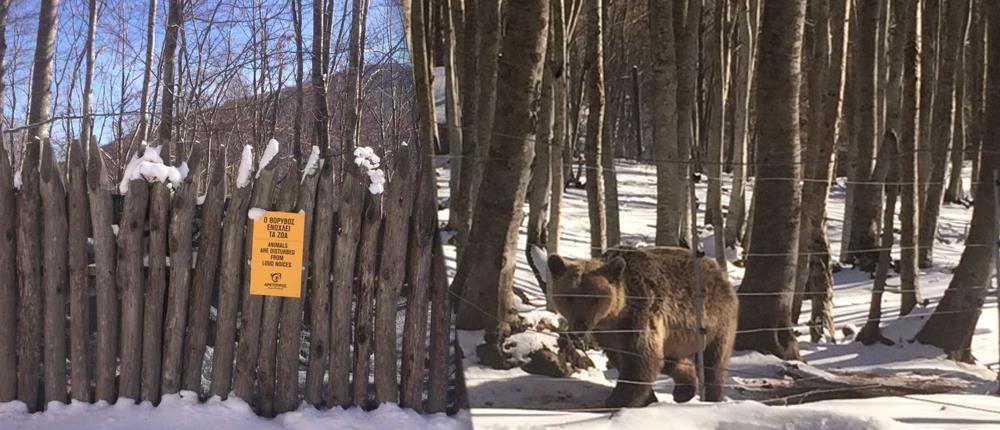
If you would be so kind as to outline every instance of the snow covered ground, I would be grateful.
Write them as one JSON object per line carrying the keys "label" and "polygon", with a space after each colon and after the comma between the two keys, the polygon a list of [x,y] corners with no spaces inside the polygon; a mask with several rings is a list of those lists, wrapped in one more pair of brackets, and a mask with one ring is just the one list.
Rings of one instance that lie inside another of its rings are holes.
{"label": "snow covered ground", "polygon": [[[803,362],[794,365],[817,378],[835,378],[841,373],[935,379],[949,378],[962,386],[964,394],[825,401],[790,407],[767,407],[749,400],[736,400],[720,405],[692,403],[676,405],[669,399],[673,381],[664,375],[653,387],[662,403],[643,409],[612,413],[599,409],[613,386],[617,372],[606,369],[606,359],[600,351],[589,351],[597,368],[560,379],[526,373],[518,368],[500,371],[478,365],[474,347],[481,342],[482,332],[460,332],[459,337],[465,356],[465,372],[475,428],[522,428],[526,426],[598,428],[620,427],[805,429],[818,428],[848,429],[887,428],[1000,428],[1000,397],[985,395],[997,391],[998,321],[996,294],[992,286],[972,344],[977,366],[947,361],[938,349],[909,342],[944,293],[961,253],[972,209],[950,204],[943,206],[939,223],[942,239],[935,246],[935,267],[921,271],[921,289],[929,305],[899,319],[899,278],[892,272],[883,301],[883,335],[897,341],[895,345],[864,346],[843,337],[842,327],[862,328],[867,316],[873,282],[869,274],[846,268],[835,275],[834,314],[839,343],[811,343],[805,325],[798,327]],[[617,165],[623,243],[652,245],[655,232],[655,167],[620,160]],[[761,354],[741,352],[732,358],[727,395],[733,399],[752,399],[756,390],[782,383],[787,363]],[[585,191],[568,189],[564,198],[560,252],[573,259],[589,257],[589,230]],[[555,317],[544,310],[545,300],[521,251],[518,256],[515,286],[525,292],[533,303],[520,306],[521,315],[531,318]],[[839,255],[845,190],[839,185],[832,188],[828,212],[828,230],[835,256]],[[515,355],[525,354],[532,344],[554,343],[554,333],[524,334],[519,337]],[[714,255],[711,229],[700,230],[705,252]],[[440,198],[447,197],[447,168],[439,169]],[[739,285],[744,269],[729,264],[732,283]],[[729,180],[724,180],[723,205],[728,204]],[[454,247],[448,247],[450,271],[454,270]],[[706,183],[700,183],[696,191],[703,202]],[[522,225],[520,249],[524,250],[525,229]],[[438,215],[447,220],[447,209]]]}
{"label": "snow covered ground", "polygon": [[216,398],[200,404],[193,392],[182,392],[181,394],[164,396],[158,408],[147,402],[137,405],[127,401],[120,401],[113,405],[102,402],[91,404],[76,402],[68,405],[52,401],[45,413],[29,414],[22,402],[0,403],[0,429],[73,429],[77,430],[188,429],[236,430],[251,429],[388,429],[392,428],[465,429],[471,427],[467,411],[454,418],[442,414],[422,416],[409,409],[402,409],[394,405],[385,405],[369,413],[358,409],[340,409],[318,410],[305,404],[297,411],[283,414],[274,419],[259,418],[245,402],[237,398],[221,401]]}

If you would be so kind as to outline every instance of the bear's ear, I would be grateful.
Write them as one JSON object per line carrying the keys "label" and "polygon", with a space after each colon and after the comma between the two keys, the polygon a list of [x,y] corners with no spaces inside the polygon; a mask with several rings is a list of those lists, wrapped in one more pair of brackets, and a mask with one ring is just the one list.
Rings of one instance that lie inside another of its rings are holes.
{"label": "bear's ear", "polygon": [[611,281],[616,281],[621,279],[626,268],[626,261],[621,256],[617,256],[606,262],[602,270],[607,278]]}
{"label": "bear's ear", "polygon": [[567,270],[567,265],[565,260],[557,254],[549,255],[547,262],[549,271],[553,278],[560,276]]}

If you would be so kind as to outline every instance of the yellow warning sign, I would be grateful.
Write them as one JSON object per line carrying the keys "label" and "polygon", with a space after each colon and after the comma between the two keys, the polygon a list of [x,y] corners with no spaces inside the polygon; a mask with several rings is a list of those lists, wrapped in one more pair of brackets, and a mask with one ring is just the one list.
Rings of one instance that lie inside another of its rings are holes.
{"label": "yellow warning sign", "polygon": [[250,294],[255,295],[290,297],[301,298],[301,278],[302,280],[305,215],[301,213],[276,212],[268,211],[253,221],[253,238],[251,260],[251,273]]}

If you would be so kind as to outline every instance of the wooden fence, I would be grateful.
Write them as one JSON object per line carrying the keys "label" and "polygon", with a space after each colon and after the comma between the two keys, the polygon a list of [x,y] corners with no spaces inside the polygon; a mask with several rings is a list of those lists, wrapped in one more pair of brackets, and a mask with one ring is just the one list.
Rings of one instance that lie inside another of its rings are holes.
{"label": "wooden fence", "polygon": [[[280,152],[271,161],[264,155],[255,170],[251,147],[246,146],[237,179],[226,181],[222,151],[195,147],[183,167],[175,170],[157,161],[155,150],[136,160],[120,188],[124,193],[118,206],[96,145],[84,153],[78,142],[72,143],[62,175],[48,142],[29,146],[24,166],[41,165],[15,174],[0,147],[0,401],[21,400],[33,411],[52,401],[149,401],[157,405],[162,395],[190,389],[202,397],[238,395],[265,417],[296,409],[302,400],[318,407],[351,406],[370,407],[388,401],[421,411],[442,412],[452,405],[451,311],[441,245],[437,232],[437,209],[431,158],[404,144],[391,156],[385,192],[377,195],[368,192],[365,173],[348,159],[344,168],[312,158],[302,171],[294,160]],[[251,208],[305,213],[306,227],[301,299],[248,294],[253,219],[247,218]],[[400,317],[404,322],[402,335],[396,331]]]}

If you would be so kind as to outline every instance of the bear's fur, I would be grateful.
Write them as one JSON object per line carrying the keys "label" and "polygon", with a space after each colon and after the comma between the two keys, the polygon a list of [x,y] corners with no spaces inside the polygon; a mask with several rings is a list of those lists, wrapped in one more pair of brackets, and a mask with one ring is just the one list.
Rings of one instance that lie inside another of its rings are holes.
{"label": "bear's fur", "polygon": [[[610,407],[639,407],[657,401],[651,386],[660,372],[669,374],[675,380],[674,401],[685,402],[694,397],[699,383],[694,360],[700,346],[696,334],[695,274],[689,249],[670,247],[652,248],[618,248],[607,251],[600,259],[570,261],[554,254],[547,259],[552,279],[551,287],[555,310],[569,322],[572,331],[589,332],[606,352],[612,365],[619,370],[619,381],[605,403]],[[726,275],[713,259],[701,257],[700,262],[703,295],[704,357],[707,401],[721,401],[737,325],[738,299]]]}

